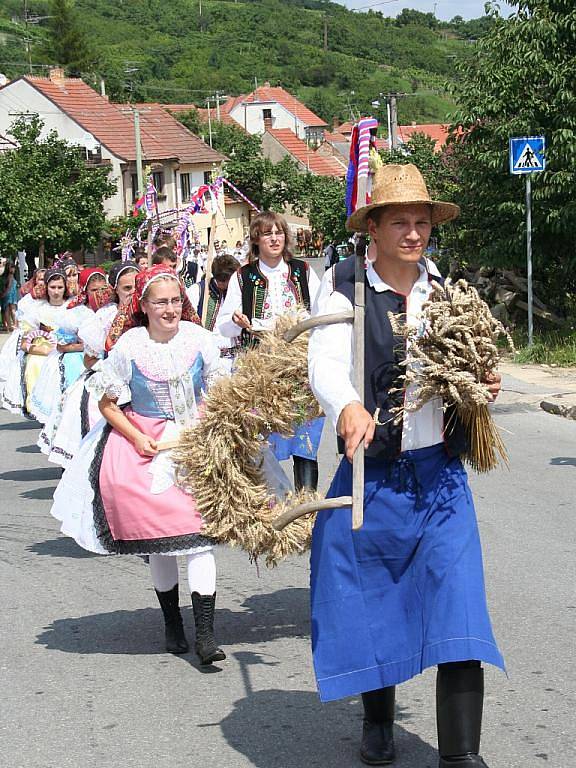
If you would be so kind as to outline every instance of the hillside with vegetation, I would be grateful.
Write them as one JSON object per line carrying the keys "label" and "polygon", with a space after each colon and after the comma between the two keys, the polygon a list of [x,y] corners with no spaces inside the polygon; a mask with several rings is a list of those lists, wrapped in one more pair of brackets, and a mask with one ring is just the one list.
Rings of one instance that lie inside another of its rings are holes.
{"label": "hillside with vegetation", "polygon": [[23,0],[4,0],[0,12],[0,71],[12,77],[32,71],[36,74],[46,73],[48,65],[63,64],[70,74],[81,74],[86,81],[98,86],[102,77],[112,99],[204,104],[216,92],[228,95],[244,94],[265,81],[288,88],[325,119],[347,119],[373,110],[370,105],[380,94],[393,91],[404,95],[399,100],[399,121],[442,121],[455,106],[445,87],[454,74],[455,63],[472,55],[476,40],[492,26],[490,17],[465,22],[458,16],[449,23],[439,22],[433,15],[405,9],[396,20],[374,10],[364,13],[348,11],[344,6],[323,0],[130,0],[59,0],[28,0],[28,24],[24,23]]}

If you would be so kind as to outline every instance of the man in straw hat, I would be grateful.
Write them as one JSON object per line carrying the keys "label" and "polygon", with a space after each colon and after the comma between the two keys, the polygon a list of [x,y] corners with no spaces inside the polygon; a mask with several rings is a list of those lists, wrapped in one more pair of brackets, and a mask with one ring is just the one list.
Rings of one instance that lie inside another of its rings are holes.
{"label": "man in straw hat", "polygon": [[[358,209],[347,221],[348,229],[369,233],[376,256],[367,266],[365,282],[365,407],[352,383],[353,328],[349,322],[319,327],[312,332],[309,351],[310,382],[314,393],[335,425],[345,455],[327,496],[351,495],[353,454],[362,441],[365,447],[364,527],[352,532],[349,514],[340,509],[319,513],[313,536],[311,563],[312,636],[315,673],[323,702],[361,693],[364,707],[361,759],[369,765],[390,764],[394,758],[393,730],[395,687],[431,666],[438,666],[436,697],[440,768],[487,766],[479,754],[483,693],[482,661],[505,667],[493,635],[485,597],[481,547],[470,489],[459,456],[466,451],[466,436],[454,412],[437,399],[395,421],[393,408],[414,397],[413,385],[406,390],[397,384],[407,355],[404,340],[394,337],[387,313],[404,313],[413,325],[439,273],[424,256],[433,226],[455,219],[460,211],[456,204],[432,200],[420,173],[414,165],[386,165],[375,172],[371,204]],[[313,313],[325,315],[352,309],[354,302],[354,258],[341,262],[326,273]],[[493,374],[489,388],[494,398],[500,389],[499,375]]]}

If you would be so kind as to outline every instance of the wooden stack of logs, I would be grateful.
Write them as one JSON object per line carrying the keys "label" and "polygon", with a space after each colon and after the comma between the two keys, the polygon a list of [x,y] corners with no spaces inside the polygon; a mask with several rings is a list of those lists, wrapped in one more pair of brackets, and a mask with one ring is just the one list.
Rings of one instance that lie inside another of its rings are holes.
{"label": "wooden stack of logs", "polygon": [[[472,267],[464,268],[459,266],[450,272],[453,279],[462,278],[477,289],[481,298],[487,302],[491,309],[492,314],[507,327],[513,327],[526,324],[528,307],[527,290],[527,279],[510,270],[487,267]],[[533,299],[533,308],[534,316],[542,321],[544,326],[551,327],[555,326],[560,327],[565,324],[565,320],[554,313],[537,295],[538,287],[537,282],[534,286]]]}

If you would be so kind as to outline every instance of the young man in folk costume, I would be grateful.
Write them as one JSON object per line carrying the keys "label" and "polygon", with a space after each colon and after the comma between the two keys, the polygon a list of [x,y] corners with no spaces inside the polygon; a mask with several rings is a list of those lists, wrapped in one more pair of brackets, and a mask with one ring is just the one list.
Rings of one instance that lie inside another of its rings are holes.
{"label": "young man in folk costume", "polygon": [[[293,258],[290,248],[289,232],[286,221],[281,215],[271,212],[262,212],[252,220],[250,230],[251,251],[249,263],[239,269],[230,281],[225,302],[220,312],[216,329],[222,335],[231,338],[240,338],[245,346],[253,343],[255,337],[250,333],[271,329],[276,319],[302,304],[308,311],[315,298],[320,284],[319,279],[306,262]],[[298,428],[293,438],[284,438],[274,434],[270,438],[271,447],[279,461],[293,456],[294,465],[294,482],[297,490],[305,487],[316,489],[318,480],[317,452],[323,427],[323,419],[316,419]]]}
{"label": "young man in folk costume", "polygon": [[[240,341],[238,337],[232,339],[223,336],[216,331],[216,324],[221,310],[225,301],[230,280],[238,268],[238,264],[234,256],[223,254],[214,259],[212,263],[212,275],[208,289],[206,316],[203,326],[215,334],[216,341],[220,349],[221,357],[226,358],[227,369],[231,371],[233,360],[240,347]],[[200,282],[190,286],[186,291],[192,305],[202,319],[206,293],[205,289],[206,281],[203,277]]]}
{"label": "young man in folk costume", "polygon": [[[504,668],[504,662],[493,636],[485,596],[481,547],[470,489],[459,457],[466,451],[466,436],[454,412],[437,399],[414,412],[406,412],[400,424],[393,419],[393,408],[416,395],[412,386],[405,392],[398,383],[407,354],[404,341],[394,337],[387,312],[406,314],[408,323],[415,323],[436,276],[424,255],[433,226],[453,219],[460,213],[457,205],[432,201],[423,179],[415,165],[385,166],[376,172],[371,204],[358,209],[348,220],[349,229],[370,234],[377,256],[366,269],[365,362],[364,408],[352,383],[353,328],[349,322],[314,329],[309,346],[310,382],[315,395],[335,425],[346,453],[327,496],[352,495],[352,457],[361,441],[366,448],[363,528],[352,532],[350,512],[341,509],[319,513],[313,535],[311,566],[311,590],[314,664],[320,695],[324,702],[360,693],[365,707],[361,759],[369,765],[389,764],[394,760],[393,730],[395,686],[432,666],[438,666],[436,697],[440,768],[470,768],[487,765],[479,755],[483,692],[482,661]],[[321,315],[352,309],[354,301],[354,259],[347,259],[325,274],[314,312]],[[500,389],[500,377],[494,373],[488,386],[494,398]]]}

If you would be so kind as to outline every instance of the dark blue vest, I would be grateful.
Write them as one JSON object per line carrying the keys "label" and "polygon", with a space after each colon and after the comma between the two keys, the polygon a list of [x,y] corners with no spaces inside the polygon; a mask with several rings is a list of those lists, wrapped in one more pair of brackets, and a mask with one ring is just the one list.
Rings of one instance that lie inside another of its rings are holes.
{"label": "dark blue vest", "polygon": [[[402,422],[394,423],[394,415],[390,410],[403,404],[404,397],[403,384],[400,378],[405,369],[402,364],[406,358],[406,344],[403,338],[394,336],[387,312],[402,314],[406,312],[406,296],[390,290],[377,292],[366,279],[365,310],[365,373],[364,404],[369,413],[373,414],[380,408],[374,440],[366,452],[367,456],[393,460],[401,454]],[[456,456],[466,452],[468,446],[464,429],[453,408],[445,410],[444,421],[444,442],[449,455]],[[355,257],[351,257],[334,266],[334,288],[354,305]],[[339,439],[339,445],[342,452],[343,444]]]}

